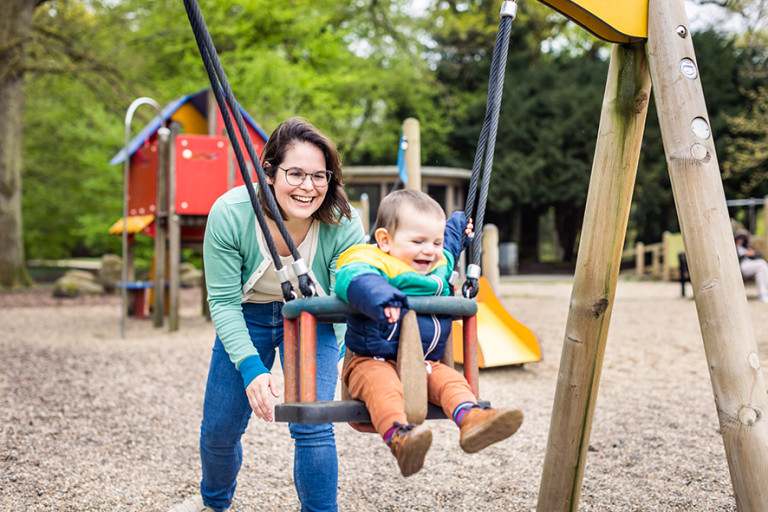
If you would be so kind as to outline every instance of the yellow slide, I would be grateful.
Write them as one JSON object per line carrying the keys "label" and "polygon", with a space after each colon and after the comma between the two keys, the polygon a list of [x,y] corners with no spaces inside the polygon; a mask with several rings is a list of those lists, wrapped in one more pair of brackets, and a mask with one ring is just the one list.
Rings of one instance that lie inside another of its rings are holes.
{"label": "yellow slide", "polygon": [[[479,292],[476,298],[478,308],[477,317],[477,323],[479,351],[478,356],[480,368],[518,364],[541,361],[541,351],[537,338],[530,329],[511,316],[497,298],[487,280],[481,276],[479,286]],[[463,363],[463,339],[461,321],[454,321],[453,340],[454,360],[458,363]]]}

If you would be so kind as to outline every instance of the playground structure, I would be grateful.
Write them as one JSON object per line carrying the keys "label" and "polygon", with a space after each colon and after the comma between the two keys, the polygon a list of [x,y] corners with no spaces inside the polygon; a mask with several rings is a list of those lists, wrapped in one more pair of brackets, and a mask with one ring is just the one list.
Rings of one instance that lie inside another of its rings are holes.
{"label": "playground structure", "polygon": [[[661,242],[650,244],[639,242],[631,249],[625,249],[622,253],[622,260],[635,258],[635,277],[642,280],[646,275],[666,281],[678,279],[680,270],[679,253],[685,253],[681,233],[672,233],[667,231],[663,233]],[[650,268],[646,264],[646,257],[650,254]]]}
{"label": "playground structure", "polygon": [[[167,286],[169,330],[174,331],[179,329],[179,266],[182,248],[201,248],[208,213],[215,200],[230,188],[243,184],[243,177],[235,171],[229,139],[224,133],[223,119],[209,88],[174,100],[161,110],[154,100],[142,97],[133,102],[126,115],[126,145],[110,161],[111,165],[124,164],[124,215],[110,229],[110,233],[123,236],[123,294],[130,289],[134,312],[139,318],[143,317],[144,299],[147,290],[160,290]],[[154,237],[153,278],[151,282],[135,281],[132,239],[139,231]],[[129,140],[131,117],[140,104],[151,104],[158,113],[136,136]],[[241,107],[252,142],[260,153],[268,136]],[[152,293],[152,321],[155,327],[162,327],[166,310],[164,293]],[[205,292],[202,305],[205,311]],[[123,323],[126,308],[123,304]],[[251,171],[254,164],[248,161]]]}
{"label": "playground structure", "polygon": [[[741,511],[768,511],[768,428],[765,417],[768,400],[732,238],[728,213],[683,0],[637,0],[610,4],[594,0],[546,2],[594,33],[614,43],[606,87],[563,348],[537,507],[538,511],[577,510],[613,303],[652,83],[684,243],[715,400],[737,508]],[[312,359],[312,352],[301,354],[301,359]],[[203,56],[212,48],[200,45]],[[315,378],[310,370],[301,380]],[[286,339],[293,328],[286,322]]]}
{"label": "playground structure", "polygon": [[[521,365],[527,363],[540,361],[542,357],[541,349],[536,336],[531,329],[521,323],[509,313],[498,299],[487,278],[481,276],[479,293],[476,298],[477,306],[477,363],[479,368],[486,368],[509,365]],[[464,364],[464,348],[463,330],[461,322],[455,321],[453,331],[453,358],[455,362]]]}
{"label": "playground structure", "polygon": [[[741,511],[768,511],[768,425],[765,417],[768,401],[732,235],[731,226],[683,0],[639,0],[612,4],[594,1],[541,1],[561,11],[589,30],[614,43],[606,87],[590,184],[541,482],[537,511],[577,510],[606,343],[652,82],[657,109],[701,330],[737,508]],[[611,37],[601,30],[607,24],[621,37]],[[638,31],[638,19],[646,28]],[[574,3],[580,9],[567,10]]]}

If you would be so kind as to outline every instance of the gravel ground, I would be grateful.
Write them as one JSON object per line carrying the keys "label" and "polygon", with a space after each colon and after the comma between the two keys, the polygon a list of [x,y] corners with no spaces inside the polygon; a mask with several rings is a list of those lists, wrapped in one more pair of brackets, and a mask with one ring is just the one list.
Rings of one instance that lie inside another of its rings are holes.
{"label": "gravel ground", "polygon": [[[119,296],[54,300],[48,288],[29,292],[0,294],[0,347],[4,361],[0,382],[0,511],[164,511],[195,492],[200,478],[197,444],[202,400],[214,329],[199,315],[200,290],[182,290],[181,330],[174,333],[152,327],[150,322],[128,319],[125,340],[120,337]],[[681,298],[678,283],[621,281],[618,286],[580,502],[581,511],[736,511],[693,300]],[[536,332],[544,353],[543,361],[518,368],[505,367],[480,371],[481,396],[497,406],[518,404],[525,410],[526,420],[517,435],[476,455],[466,455],[458,448],[458,430],[447,420],[431,421],[435,441],[421,472],[407,479],[400,478],[394,459],[376,436],[358,433],[345,424],[336,425],[340,463],[339,504],[344,511],[482,511],[535,509],[571,289],[567,276],[560,281],[519,278],[503,284],[500,295],[509,312]],[[253,421],[244,437],[244,462],[232,512],[298,510],[292,479],[292,444],[285,425]],[[747,287],[753,324],[761,327],[768,318],[768,305],[754,301],[755,291]],[[756,331],[763,367],[768,350],[768,331]]]}

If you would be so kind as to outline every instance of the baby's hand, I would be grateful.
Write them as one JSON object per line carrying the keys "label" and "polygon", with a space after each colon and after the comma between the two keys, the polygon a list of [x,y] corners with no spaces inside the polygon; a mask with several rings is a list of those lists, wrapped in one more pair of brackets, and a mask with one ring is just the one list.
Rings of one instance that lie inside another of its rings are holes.
{"label": "baby's hand", "polygon": [[468,238],[472,238],[474,237],[473,226],[473,222],[471,218],[467,220],[467,222],[466,227],[464,232],[465,234]]}
{"label": "baby's hand", "polygon": [[399,320],[401,307],[394,307],[390,306],[384,308],[384,314],[387,319],[389,323],[395,323]]}

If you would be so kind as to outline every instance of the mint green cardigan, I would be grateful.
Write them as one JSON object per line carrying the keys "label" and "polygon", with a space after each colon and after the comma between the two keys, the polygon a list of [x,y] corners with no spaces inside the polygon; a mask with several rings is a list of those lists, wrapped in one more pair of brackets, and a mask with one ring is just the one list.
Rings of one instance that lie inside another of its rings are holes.
{"label": "mint green cardigan", "polygon": [[[245,387],[260,374],[268,372],[251,341],[243,316],[241,303],[245,292],[257,285],[259,279],[270,266],[269,254],[262,254],[257,238],[258,226],[246,187],[241,185],[225,193],[212,206],[207,221],[204,242],[204,259],[205,277],[212,321],[215,329],[230,358],[242,375]],[[345,218],[336,226],[320,222],[317,249],[312,262],[307,262],[314,282],[329,296],[333,290],[338,256],[351,246],[364,242],[364,230],[358,213],[353,209],[352,220]],[[344,324],[340,324],[336,330],[340,345],[343,345]]]}

